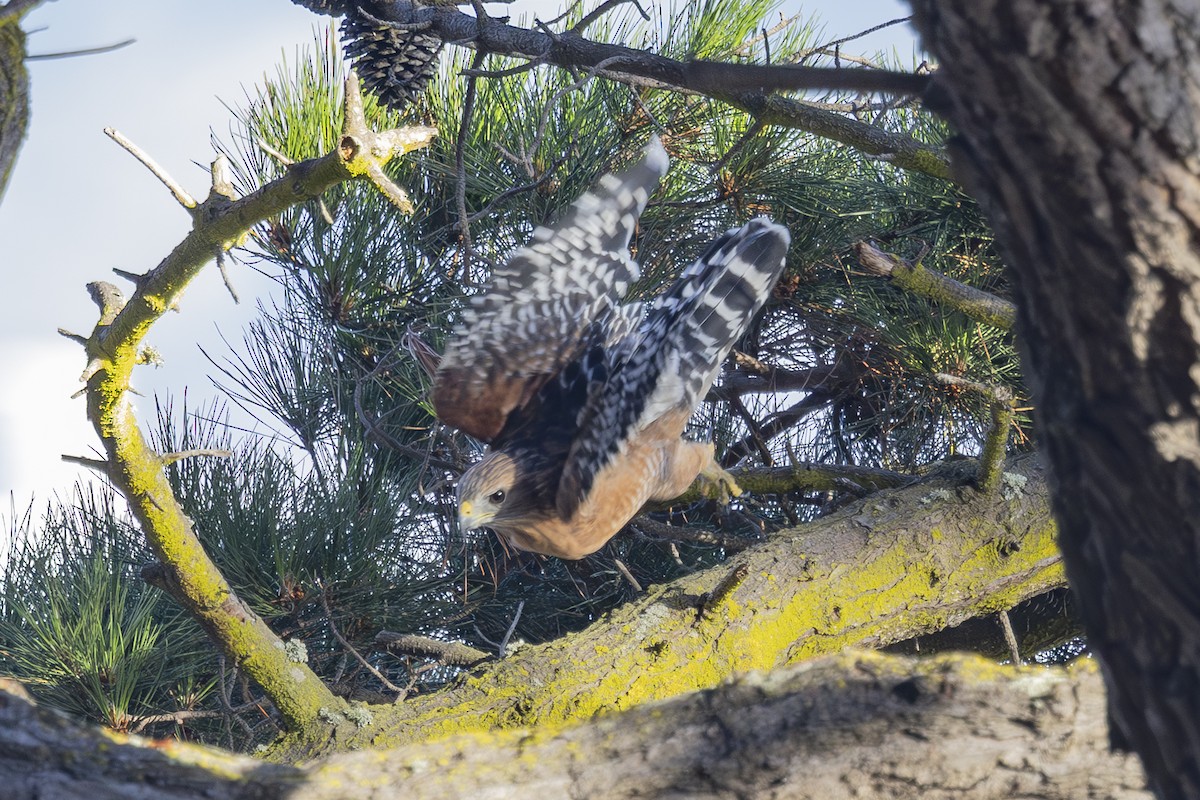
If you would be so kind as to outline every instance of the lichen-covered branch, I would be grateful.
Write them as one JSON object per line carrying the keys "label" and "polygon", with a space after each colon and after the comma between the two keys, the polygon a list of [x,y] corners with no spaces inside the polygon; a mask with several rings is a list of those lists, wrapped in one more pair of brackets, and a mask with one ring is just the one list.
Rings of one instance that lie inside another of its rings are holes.
{"label": "lichen-covered branch", "polygon": [[980,394],[988,399],[991,421],[978,462],[976,477],[977,486],[985,493],[995,491],[1001,484],[1006,456],[1009,431],[1013,424],[1015,414],[1012,390],[1007,386],[985,384],[944,373],[938,373],[934,377],[942,383],[967,388]]}
{"label": "lichen-covered branch", "polygon": [[1137,759],[1109,749],[1102,682],[1093,663],[1083,662],[1070,668],[1003,668],[973,656],[950,656],[922,661],[862,652],[851,652],[817,662],[742,676],[709,692],[692,692],[670,701],[561,727],[511,730],[490,736],[461,735],[430,743],[338,755],[297,769],[180,743],[157,744],[79,726],[34,705],[18,694],[0,691],[0,781],[18,796],[53,795],[61,800],[230,798],[331,800],[335,798],[580,797],[602,800],[636,797],[820,797],[826,800],[868,796],[969,800],[1015,796],[1050,800],[1097,796],[1150,800]]}
{"label": "lichen-covered branch", "polygon": [[885,252],[865,242],[855,244],[855,252],[861,266],[870,274],[888,278],[899,287],[961,312],[979,322],[1005,330],[1012,330],[1017,309],[1013,303],[979,289],[969,286],[924,266],[919,262],[913,263],[893,254]]}
{"label": "lichen-covered branch", "polygon": [[[901,486],[916,481],[917,477],[885,469],[855,465],[844,465],[803,463],[790,466],[736,470],[731,473],[743,490],[755,495],[765,495],[799,491],[843,491],[848,485],[861,487],[865,492]],[[660,509],[694,502],[705,498],[703,481],[698,479],[685,493],[669,502],[652,504],[652,507]]]}
{"label": "lichen-covered branch", "polygon": [[[1009,463],[1006,491],[986,496],[962,481],[969,472],[930,476],[915,485],[878,492],[818,521],[781,533],[711,569],[653,588],[585,630],[544,644],[523,647],[510,657],[481,666],[444,691],[414,698],[377,714],[375,723],[359,731],[348,725],[338,731],[338,747],[421,741],[456,733],[481,733],[518,726],[555,725],[715,686],[737,673],[794,663],[851,646],[883,646],[1005,608],[1064,583],[1042,469],[1034,456]],[[293,737],[280,742],[276,757],[294,759],[330,746]],[[729,592],[718,591],[733,573],[742,573]]]}
{"label": "lichen-covered branch", "polygon": [[127,302],[114,285],[94,282],[89,288],[100,310],[100,321],[86,341],[88,365],[84,373],[89,417],[103,443],[108,460],[107,473],[127,499],[176,595],[227,655],[268,693],[291,728],[316,720],[321,709],[340,705],[297,653],[292,651],[239,599],[203,549],[190,520],[173,496],[164,467],[167,459],[149,446],[137,423],[129,397],[131,374],[142,359],[140,346],[152,325],[176,303],[187,284],[216,254],[241,239],[252,226],[298,202],[316,197],[333,184],[369,173],[371,166],[427,144],[436,131],[424,127],[376,134],[366,129],[353,105],[361,102],[353,75],[347,82],[347,126],[337,149],[327,156],[291,166],[283,177],[237,201],[215,189],[208,199],[192,210],[194,229],[156,268],[138,279],[136,289]]}

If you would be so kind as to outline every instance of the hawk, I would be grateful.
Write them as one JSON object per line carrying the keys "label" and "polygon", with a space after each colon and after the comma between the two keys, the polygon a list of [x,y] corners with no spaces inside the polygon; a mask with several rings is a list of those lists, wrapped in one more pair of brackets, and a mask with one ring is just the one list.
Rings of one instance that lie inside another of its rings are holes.
{"label": "hawk", "polygon": [[435,374],[433,397],[436,413],[443,421],[491,445],[485,457],[463,474],[456,491],[461,529],[489,527],[515,548],[575,560],[597,551],[649,501],[671,499],[683,493],[699,474],[737,490],[732,478],[714,462],[712,444],[683,440],[684,426],[713,381],[723,360],[765,301],[784,268],[790,238],[786,229],[762,216],[721,235],[665,292],[648,304],[621,302],[640,271],[628,252],[632,234],[650,195],[668,169],[668,156],[656,137],[636,164],[623,173],[606,175],[554,224],[535,229],[531,241],[494,272],[484,292],[470,299]]}

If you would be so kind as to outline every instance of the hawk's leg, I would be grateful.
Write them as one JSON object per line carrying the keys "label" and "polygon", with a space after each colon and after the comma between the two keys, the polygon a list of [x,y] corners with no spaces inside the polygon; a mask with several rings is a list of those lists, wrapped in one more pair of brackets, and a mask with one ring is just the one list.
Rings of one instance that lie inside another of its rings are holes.
{"label": "hawk's leg", "polygon": [[703,485],[701,490],[705,495],[718,500],[724,505],[728,504],[732,497],[739,497],[743,492],[733,476],[715,461],[715,452],[712,444],[707,442],[706,447],[708,457],[698,476]]}

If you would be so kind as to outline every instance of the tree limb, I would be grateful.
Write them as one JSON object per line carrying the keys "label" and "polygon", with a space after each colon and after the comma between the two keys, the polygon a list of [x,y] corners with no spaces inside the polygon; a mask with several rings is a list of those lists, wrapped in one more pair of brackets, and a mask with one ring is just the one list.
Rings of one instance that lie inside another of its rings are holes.
{"label": "tree limb", "polygon": [[[536,646],[529,644],[502,661],[481,665],[448,690],[413,698],[395,707],[373,707],[376,723],[361,730],[346,725],[339,729],[336,747],[366,747],[377,741],[416,742],[457,733],[479,733],[517,726],[551,726],[715,686],[736,672],[771,668],[854,646],[881,646],[927,633],[981,614],[990,614],[1064,583],[1042,469],[1035,457],[1024,457],[1009,464],[1013,489],[987,496],[962,483],[966,473],[932,475],[917,484],[872,495],[820,520],[783,532],[713,568],[649,590],[640,598],[616,609],[584,631]],[[289,761],[318,754],[333,743],[288,736],[279,742],[274,756]],[[731,574],[745,569],[745,578],[719,603],[708,600]]]}
{"label": "tree limb", "polygon": [[513,27],[490,17],[482,21],[445,4],[426,5],[409,0],[376,3],[372,14],[383,21],[404,26],[418,25],[448,42],[490,53],[510,56],[571,69],[591,69],[608,62],[598,75],[633,86],[691,92],[726,102],[751,114],[760,123],[795,128],[836,140],[901,167],[950,180],[949,164],[943,152],[915,139],[775,93],[776,89],[822,89],[873,92],[921,93],[928,84],[929,75],[887,72],[882,70],[753,65],[679,61],[645,51],[588,40],[570,31],[555,34]]}
{"label": "tree limb", "polygon": [[241,800],[364,798],[529,797],[586,797],[596,800],[680,796],[699,798],[809,796],[832,800],[870,795],[897,798],[1068,798],[1102,796],[1149,800],[1137,759],[1108,750],[1103,689],[1095,665],[1085,661],[1071,668],[1001,668],[976,657],[950,656],[922,661],[864,652],[851,652],[812,663],[745,675],[718,688],[552,730],[515,729],[488,737],[462,735],[430,743],[339,755],[301,768],[282,766],[183,743],[109,734],[81,726],[34,705],[12,681],[0,695],[0,781],[17,796],[51,796],[64,800],[187,800],[217,796]]}
{"label": "tree limb", "polygon": [[1012,330],[1017,308],[1013,303],[924,267],[919,261],[911,262],[893,254],[884,252],[865,242],[855,244],[855,252],[861,266],[870,274],[888,278],[899,287],[959,311],[979,322],[1005,330]]}
{"label": "tree limb", "polygon": [[151,449],[138,426],[128,395],[133,368],[140,362],[140,344],[154,322],[174,306],[187,284],[212,257],[216,250],[229,247],[257,223],[344,180],[368,174],[371,166],[427,144],[436,131],[418,128],[375,134],[364,127],[352,73],[347,88],[346,128],[337,148],[326,156],[289,167],[284,176],[244,198],[233,200],[214,172],[214,188],[208,199],[192,210],[194,229],[156,268],[142,277],[128,302],[114,286],[95,282],[88,287],[100,311],[100,320],[86,343],[88,362],[83,378],[87,385],[88,414],[104,446],[109,463],[108,474],[129,503],[165,573],[164,581],[225,653],[270,695],[289,726],[299,727],[316,720],[322,710],[342,706],[305,663],[298,662],[279,639],[234,592],[204,550],[190,520],[174,497],[164,469],[165,458]]}

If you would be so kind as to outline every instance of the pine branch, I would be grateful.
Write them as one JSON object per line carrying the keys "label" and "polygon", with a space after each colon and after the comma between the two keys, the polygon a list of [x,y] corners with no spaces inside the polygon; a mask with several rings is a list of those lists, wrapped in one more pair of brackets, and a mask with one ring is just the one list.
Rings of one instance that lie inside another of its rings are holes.
{"label": "pine branch", "polygon": [[758,122],[803,130],[838,141],[901,167],[950,180],[948,160],[942,151],[908,137],[777,94],[781,90],[816,89],[918,95],[929,85],[929,74],[899,73],[873,69],[804,67],[791,65],[769,66],[698,61],[684,62],[633,48],[585,39],[572,31],[557,33],[517,28],[490,17],[480,20],[445,5],[426,5],[411,0],[377,3],[373,14],[383,22],[405,26],[417,25],[445,41],[487,53],[527,59],[536,64],[549,64],[570,70],[597,70],[600,76],[636,87],[673,90],[703,95],[725,102],[751,114]]}

